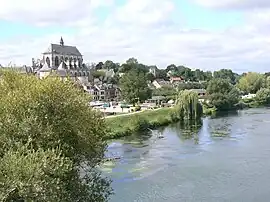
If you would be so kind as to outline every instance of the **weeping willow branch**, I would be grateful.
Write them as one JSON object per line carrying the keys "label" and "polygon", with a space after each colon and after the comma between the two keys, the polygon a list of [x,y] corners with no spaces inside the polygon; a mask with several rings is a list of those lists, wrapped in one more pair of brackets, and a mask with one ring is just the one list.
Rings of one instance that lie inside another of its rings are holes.
{"label": "weeping willow branch", "polygon": [[200,103],[198,101],[198,97],[197,93],[188,90],[184,90],[179,93],[176,103],[176,113],[178,113],[180,118],[182,119],[193,120],[200,119],[202,115],[202,107]]}

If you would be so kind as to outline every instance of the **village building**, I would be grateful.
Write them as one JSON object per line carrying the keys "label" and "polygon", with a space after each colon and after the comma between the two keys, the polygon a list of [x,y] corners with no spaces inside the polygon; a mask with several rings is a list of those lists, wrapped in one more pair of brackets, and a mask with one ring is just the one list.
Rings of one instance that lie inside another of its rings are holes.
{"label": "village building", "polygon": [[88,78],[90,75],[90,71],[83,63],[83,57],[79,50],[78,50],[76,46],[72,46],[66,45],[65,46],[63,38],[61,36],[60,43],[58,44],[50,44],[46,51],[42,53],[42,59],[40,60],[40,64],[41,68],[37,70],[37,75],[41,78],[47,77],[49,75],[55,76],[53,75],[59,76],[63,79],[67,78],[67,77],[71,78],[75,80],[78,80],[84,83],[88,82]]}
{"label": "village building", "polygon": [[94,85],[88,84],[90,85],[85,85],[83,86],[84,90],[90,94],[92,97],[94,102],[95,101],[108,101],[106,102],[114,101],[118,101],[120,100],[121,92],[119,87],[115,85],[110,84]]}
{"label": "village building", "polygon": [[152,84],[156,89],[157,89],[168,86],[169,88],[171,85],[170,81],[166,81],[163,79],[157,79],[153,81]]}

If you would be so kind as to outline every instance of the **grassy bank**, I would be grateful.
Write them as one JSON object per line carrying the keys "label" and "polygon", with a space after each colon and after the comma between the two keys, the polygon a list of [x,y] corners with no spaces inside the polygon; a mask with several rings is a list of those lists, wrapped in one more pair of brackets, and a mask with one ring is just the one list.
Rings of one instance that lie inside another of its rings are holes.
{"label": "grassy bank", "polygon": [[147,128],[153,129],[160,126],[164,126],[179,120],[176,116],[172,116],[173,112],[173,108],[160,108],[162,109],[140,112],[142,113],[133,114],[126,116],[121,116],[109,118],[105,120],[107,125],[109,129],[108,135],[108,139],[111,139],[118,138],[130,135],[135,132],[143,131],[149,129]]}

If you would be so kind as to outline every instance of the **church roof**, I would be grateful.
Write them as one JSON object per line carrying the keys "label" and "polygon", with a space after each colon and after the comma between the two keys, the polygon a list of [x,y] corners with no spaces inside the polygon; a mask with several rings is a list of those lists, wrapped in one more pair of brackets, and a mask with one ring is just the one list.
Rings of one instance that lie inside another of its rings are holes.
{"label": "church roof", "polygon": [[70,46],[55,44],[51,44],[50,46],[45,53],[56,53],[62,55],[80,56],[82,56],[82,55],[79,50],[78,50],[76,46]]}

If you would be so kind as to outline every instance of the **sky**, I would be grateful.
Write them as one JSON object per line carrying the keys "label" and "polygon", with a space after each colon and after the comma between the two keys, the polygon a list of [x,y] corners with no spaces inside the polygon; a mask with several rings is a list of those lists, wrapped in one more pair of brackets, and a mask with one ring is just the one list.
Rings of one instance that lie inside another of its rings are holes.
{"label": "sky", "polygon": [[84,61],[88,63],[96,63],[107,60],[122,63],[131,57],[137,58],[139,62],[149,65],[156,65],[160,68],[166,68],[169,64],[185,65],[193,69],[214,70],[229,68],[236,72],[258,71],[259,72],[270,71],[270,0],[264,0],[75,0],[0,0],[0,63],[3,67],[10,63],[17,65],[31,65],[32,58],[40,58],[42,53],[47,49],[50,43],[59,43],[61,35],[66,45],[76,45],[84,57]]}

